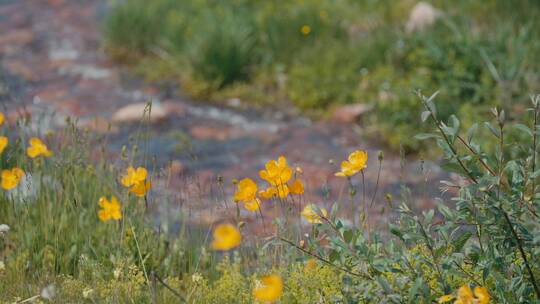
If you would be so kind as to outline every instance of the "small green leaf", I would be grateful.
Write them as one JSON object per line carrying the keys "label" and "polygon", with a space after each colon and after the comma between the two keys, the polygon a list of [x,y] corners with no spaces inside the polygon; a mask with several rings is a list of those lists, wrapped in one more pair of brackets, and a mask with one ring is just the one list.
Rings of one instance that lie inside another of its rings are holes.
{"label": "small green leaf", "polygon": [[439,136],[434,134],[428,133],[421,133],[414,136],[414,138],[418,140],[424,140],[432,138],[438,138]]}
{"label": "small green leaf", "polygon": [[453,242],[454,248],[454,252],[460,252],[466,243],[472,235],[472,233],[468,231],[466,231],[455,239]]}
{"label": "small green leaf", "polygon": [[431,112],[429,111],[423,111],[421,114],[421,121],[424,122],[428,119],[431,114]]}
{"label": "small green leaf", "polygon": [[514,127],[515,128],[523,132],[524,132],[530,136],[533,136],[533,133],[529,127],[523,124],[515,124]]}
{"label": "small green leaf", "polygon": [[353,232],[349,229],[348,229],[344,231],[343,236],[346,243],[351,243],[351,242],[353,238]]}

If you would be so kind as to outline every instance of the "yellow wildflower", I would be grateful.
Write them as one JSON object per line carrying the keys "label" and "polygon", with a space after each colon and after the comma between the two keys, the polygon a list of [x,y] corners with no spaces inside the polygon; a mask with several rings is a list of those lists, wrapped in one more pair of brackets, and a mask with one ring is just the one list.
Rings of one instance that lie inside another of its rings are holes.
{"label": "yellow wildflower", "polygon": [[241,236],[240,231],[233,225],[228,223],[226,224],[221,224],[216,227],[213,233],[213,240],[210,246],[215,250],[227,251],[236,247],[240,244],[241,240]]}
{"label": "yellow wildflower", "polygon": [[473,298],[473,293],[471,289],[468,285],[463,285],[458,289],[457,298],[455,302],[453,303],[458,304],[473,304],[474,296]]}
{"label": "yellow wildflower", "polygon": [[31,146],[27,148],[27,155],[32,158],[38,157],[38,156],[42,155],[46,157],[50,157],[53,153],[47,147],[39,138],[33,137],[29,140],[30,145]]}
{"label": "yellow wildflower", "polygon": [[130,166],[129,168],[128,166],[126,173],[121,179],[121,183],[126,187],[131,187],[141,182],[145,181],[145,180],[147,176],[147,170],[142,167],[138,167],[136,170],[134,167]]}
{"label": "yellow wildflower", "polygon": [[270,199],[274,197],[278,197],[282,199],[286,198],[289,194],[290,190],[288,186],[283,184],[275,187],[270,187],[263,191],[259,192],[260,196],[266,199]]}
{"label": "yellow wildflower", "polygon": [[151,187],[151,182],[147,181],[141,181],[134,185],[129,189],[129,192],[133,193],[137,196],[139,197],[143,197],[148,191]]}
{"label": "yellow wildflower", "polygon": [[454,296],[450,294],[448,295],[446,295],[439,297],[438,302],[440,304],[448,302],[454,299]]}
{"label": "yellow wildflower", "polygon": [[270,187],[265,190],[263,190],[259,192],[259,196],[263,198],[264,199],[270,199],[274,197],[277,193],[276,189],[272,187]]}
{"label": "yellow wildflower", "polygon": [[260,207],[261,202],[260,201],[258,198],[256,198],[250,201],[244,201],[244,206],[247,210],[252,211],[257,211]]}
{"label": "yellow wildflower", "polygon": [[1,111],[0,113],[0,125],[3,125],[5,121],[5,116]]}
{"label": "yellow wildflower", "polygon": [[354,175],[366,168],[366,164],[368,159],[368,155],[366,151],[358,150],[353,152],[348,156],[348,160],[342,162],[341,167],[341,171],[334,174],[337,176],[345,176],[349,177]]}
{"label": "yellow wildflower", "polygon": [[98,202],[98,203],[101,208],[98,212],[98,217],[100,221],[104,222],[110,220],[118,220],[122,218],[121,208],[122,208],[121,204],[118,202],[117,198],[113,195],[109,201],[106,197],[101,197]]}
{"label": "yellow wildflower", "polygon": [[488,304],[490,300],[490,296],[488,292],[487,288],[480,286],[476,286],[474,289],[474,294],[476,297],[478,301],[477,303],[480,304]]}
{"label": "yellow wildflower", "polygon": [[261,170],[259,173],[260,177],[266,181],[273,186],[285,185],[292,177],[292,169],[288,166],[286,158],[284,156],[280,156],[277,161],[273,160],[268,161],[265,165],[265,170]]}
{"label": "yellow wildflower", "polygon": [[454,304],[488,304],[490,300],[490,296],[486,288],[481,286],[476,286],[474,289],[474,294],[469,285],[465,284],[458,289],[456,297],[451,294],[442,296],[438,299],[438,303],[445,303],[450,301],[455,298]]}
{"label": "yellow wildflower", "polygon": [[309,222],[313,224],[318,224],[322,223],[322,220],[321,215],[326,218],[328,214],[326,209],[322,208],[319,208],[320,212],[320,214],[319,215],[316,211],[316,206],[313,204],[308,204],[310,205],[306,205],[301,213],[302,216]]}
{"label": "yellow wildflower", "polygon": [[237,191],[235,192],[234,199],[236,201],[250,201],[255,199],[256,198],[257,190],[257,185],[252,179],[248,178],[243,178],[237,185]]}
{"label": "yellow wildflower", "polygon": [[2,188],[6,190],[10,190],[16,187],[24,175],[25,174],[23,170],[19,168],[14,168],[12,169],[2,170],[1,175],[1,184]]}
{"label": "yellow wildflower", "polygon": [[295,181],[288,186],[290,193],[299,195],[304,194],[304,186],[301,180],[297,179]]}
{"label": "yellow wildflower", "polygon": [[260,200],[256,197],[258,189],[257,185],[252,179],[248,178],[244,178],[239,182],[237,184],[237,191],[235,192],[234,199],[237,203],[239,202],[243,202],[246,209],[250,211],[257,211],[260,207]]}
{"label": "yellow wildflower", "polygon": [[253,295],[256,300],[263,302],[274,302],[278,300],[281,296],[283,292],[283,281],[279,275],[270,275],[261,277],[253,291]]}
{"label": "yellow wildflower", "polygon": [[8,138],[4,136],[0,136],[0,155],[3,152],[8,144]]}
{"label": "yellow wildflower", "polygon": [[303,35],[307,35],[310,34],[311,30],[311,27],[308,25],[303,25],[300,30],[300,31]]}

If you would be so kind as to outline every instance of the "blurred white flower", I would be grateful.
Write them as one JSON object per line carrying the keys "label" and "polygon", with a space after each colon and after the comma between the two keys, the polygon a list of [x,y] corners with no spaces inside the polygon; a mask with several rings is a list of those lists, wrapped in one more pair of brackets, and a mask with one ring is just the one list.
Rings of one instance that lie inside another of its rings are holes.
{"label": "blurred white flower", "polygon": [[9,232],[10,228],[8,225],[4,224],[0,224],[0,235],[4,235],[2,234]]}
{"label": "blurred white flower", "polygon": [[86,288],[85,290],[84,288],[82,295],[84,296],[82,297],[86,299],[88,298],[93,294],[94,290],[90,288]]}
{"label": "blurred white flower", "polygon": [[433,24],[438,19],[443,15],[441,11],[435,8],[431,4],[424,2],[418,2],[414,7],[411,12],[408,21],[406,25],[406,31],[409,33],[417,31],[421,31]]}
{"label": "blurred white flower", "polygon": [[44,299],[50,300],[55,297],[56,291],[55,286],[52,284],[49,285],[42,289],[40,296]]}

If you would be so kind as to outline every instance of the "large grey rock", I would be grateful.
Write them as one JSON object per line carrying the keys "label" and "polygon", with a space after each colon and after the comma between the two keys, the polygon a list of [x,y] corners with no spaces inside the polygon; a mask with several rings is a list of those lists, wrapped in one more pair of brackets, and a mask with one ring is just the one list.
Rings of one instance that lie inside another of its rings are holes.
{"label": "large grey rock", "polygon": [[[143,114],[145,119],[147,115],[145,111],[148,103],[133,103],[119,109],[113,114],[112,119],[112,123],[128,123],[139,122],[143,120]],[[150,122],[157,122],[164,119],[168,116],[168,113],[164,107],[159,102],[153,102],[150,115]]]}

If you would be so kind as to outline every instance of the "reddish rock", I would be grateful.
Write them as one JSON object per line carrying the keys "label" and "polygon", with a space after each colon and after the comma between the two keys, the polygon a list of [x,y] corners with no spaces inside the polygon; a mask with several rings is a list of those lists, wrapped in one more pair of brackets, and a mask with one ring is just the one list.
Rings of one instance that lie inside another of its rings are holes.
{"label": "reddish rock", "polygon": [[40,99],[40,101],[50,102],[54,102],[60,100],[64,98],[68,95],[68,91],[66,89],[62,88],[50,88],[39,92],[35,95]]}
{"label": "reddish rock", "polygon": [[185,114],[186,112],[186,108],[185,104],[178,102],[168,100],[163,102],[162,105],[164,109],[168,114],[172,114],[177,116],[181,116]]}
{"label": "reddish rock", "polygon": [[351,105],[346,105],[339,107],[334,110],[332,118],[335,121],[343,123],[350,123],[355,121],[362,115],[371,110],[371,106],[364,104],[349,104]]}
{"label": "reddish rock", "polygon": [[0,36],[0,52],[8,53],[12,53],[17,49],[26,45],[33,41],[34,37],[34,33],[29,29],[19,29],[17,30],[13,30],[5,32]]}
{"label": "reddish rock", "polygon": [[100,116],[99,116],[89,119],[81,120],[80,127],[89,129],[91,131],[103,134],[110,133],[117,133],[118,131],[118,127],[111,124],[110,120]]}
{"label": "reddish rock", "polygon": [[7,61],[6,64],[7,69],[12,73],[21,77],[25,80],[28,81],[32,81],[37,80],[37,76],[32,68],[26,64],[20,61]]}
{"label": "reddish rock", "polygon": [[229,131],[228,129],[206,126],[195,126],[190,129],[190,133],[195,139],[206,140],[218,140],[222,141],[227,139],[229,136]]}

